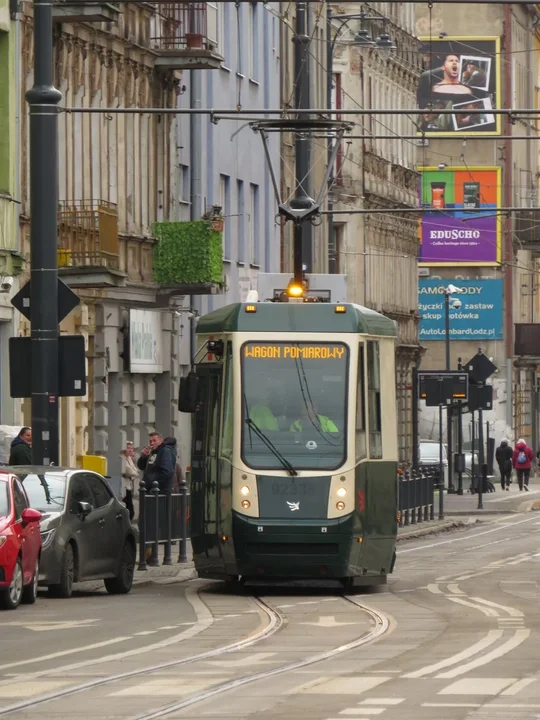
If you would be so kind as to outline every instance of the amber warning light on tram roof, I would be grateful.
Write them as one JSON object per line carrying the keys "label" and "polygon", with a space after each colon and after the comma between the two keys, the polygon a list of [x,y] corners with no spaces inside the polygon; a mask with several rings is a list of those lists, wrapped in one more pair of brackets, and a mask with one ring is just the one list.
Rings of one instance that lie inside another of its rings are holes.
{"label": "amber warning light on tram roof", "polygon": [[335,313],[345,313],[346,311],[346,307],[343,305],[337,305],[335,308]]}
{"label": "amber warning light on tram roof", "polygon": [[256,305],[251,305],[251,304],[245,306],[245,312],[249,313],[253,313],[257,312],[257,308]]}

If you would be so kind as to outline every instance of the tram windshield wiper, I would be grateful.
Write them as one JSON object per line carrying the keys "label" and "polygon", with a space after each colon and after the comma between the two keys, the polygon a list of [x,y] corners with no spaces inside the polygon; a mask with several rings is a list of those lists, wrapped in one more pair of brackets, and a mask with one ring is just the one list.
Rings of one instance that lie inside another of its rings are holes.
{"label": "tram windshield wiper", "polygon": [[292,476],[297,476],[298,473],[292,465],[279,451],[275,446],[258,427],[250,417],[246,417],[245,421],[249,428],[254,431],[256,435],[260,438],[288,472]]}

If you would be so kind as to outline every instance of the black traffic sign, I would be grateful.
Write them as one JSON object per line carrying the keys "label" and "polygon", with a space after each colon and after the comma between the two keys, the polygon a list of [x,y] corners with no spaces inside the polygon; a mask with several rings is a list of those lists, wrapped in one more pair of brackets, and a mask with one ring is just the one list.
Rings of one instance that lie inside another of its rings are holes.
{"label": "black traffic sign", "polygon": [[466,401],[468,397],[468,375],[464,372],[426,371],[418,373],[418,380],[419,398],[425,400],[427,406],[450,405],[457,400]]}
{"label": "black traffic sign", "polygon": [[480,385],[470,384],[469,387],[468,400],[464,412],[475,412],[480,409],[485,410],[493,410],[493,385]]}
{"label": "black traffic sign", "polygon": [[[60,323],[80,302],[79,297],[58,277],[58,322]],[[29,281],[11,300],[11,304],[25,317],[31,321],[31,282]]]}
{"label": "black traffic sign", "polygon": [[474,384],[483,383],[496,372],[498,368],[493,364],[485,354],[479,351],[469,362],[463,365],[463,370],[468,372],[470,382]]}
{"label": "black traffic sign", "polygon": [[[77,396],[84,396],[86,392],[86,372],[85,343],[83,335],[60,335],[58,339],[59,347],[59,365],[58,396],[62,397]],[[10,393],[11,398],[29,398],[32,394],[32,360],[31,337],[10,337],[9,342]]]}

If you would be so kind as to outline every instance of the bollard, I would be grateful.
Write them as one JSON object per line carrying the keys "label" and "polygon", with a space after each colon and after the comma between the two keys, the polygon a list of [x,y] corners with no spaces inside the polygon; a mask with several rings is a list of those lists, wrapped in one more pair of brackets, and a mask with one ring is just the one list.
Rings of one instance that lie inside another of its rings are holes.
{"label": "bollard", "polygon": [[154,497],[155,502],[155,506],[154,510],[155,514],[155,538],[153,544],[151,557],[148,564],[151,566],[159,566],[159,491],[160,493],[158,480],[152,483],[152,489],[151,491]]}
{"label": "bollard", "polygon": [[143,571],[147,571],[146,554],[146,487],[144,481],[141,480],[139,486],[139,559],[138,570]]}
{"label": "bollard", "polygon": [[173,565],[172,556],[172,546],[171,542],[172,534],[172,499],[171,492],[167,492],[165,496],[166,527],[167,529],[163,565]]}
{"label": "bollard", "polygon": [[186,480],[182,479],[179,484],[180,502],[180,511],[181,515],[180,522],[180,544],[178,562],[181,563],[185,563],[188,561],[187,556],[187,494],[188,488]]}

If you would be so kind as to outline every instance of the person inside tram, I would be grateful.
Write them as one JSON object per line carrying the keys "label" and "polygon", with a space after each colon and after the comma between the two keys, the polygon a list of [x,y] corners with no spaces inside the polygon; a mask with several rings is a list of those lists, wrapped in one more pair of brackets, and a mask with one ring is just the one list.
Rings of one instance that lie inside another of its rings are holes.
{"label": "person inside tram", "polygon": [[338,427],[329,417],[318,412],[319,409],[316,403],[308,403],[304,402],[301,406],[299,416],[290,426],[290,432],[301,432],[314,427],[323,432],[339,432]]}

